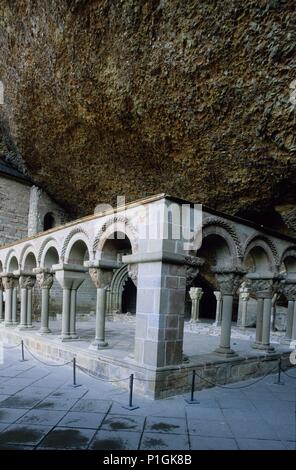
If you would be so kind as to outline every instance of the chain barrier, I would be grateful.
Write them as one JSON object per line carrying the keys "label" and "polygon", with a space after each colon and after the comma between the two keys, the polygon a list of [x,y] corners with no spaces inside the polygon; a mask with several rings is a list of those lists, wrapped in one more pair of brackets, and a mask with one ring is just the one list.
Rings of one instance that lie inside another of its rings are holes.
{"label": "chain barrier", "polygon": [[62,367],[66,365],[70,364],[74,361],[72,360],[71,360],[62,364],[54,364],[45,362],[40,359],[34,355],[26,344],[24,344],[24,346],[25,348],[34,359],[46,366],[53,367]]}
{"label": "chain barrier", "polygon": [[21,346],[22,343],[20,342],[19,344],[12,346],[5,346],[4,344],[2,345],[4,349],[8,349],[7,350],[18,348],[20,346]]}
{"label": "chain barrier", "polygon": [[112,383],[121,382],[130,379],[130,376],[120,379],[109,380],[98,376],[94,374],[93,374],[87,369],[80,365],[76,364],[76,367],[84,373],[90,377],[97,380],[103,382]]}

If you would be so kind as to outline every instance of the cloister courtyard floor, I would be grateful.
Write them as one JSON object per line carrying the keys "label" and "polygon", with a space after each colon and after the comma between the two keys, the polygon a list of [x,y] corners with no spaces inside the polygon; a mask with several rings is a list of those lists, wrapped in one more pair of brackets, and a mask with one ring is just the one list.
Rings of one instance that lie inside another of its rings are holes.
{"label": "cloister courtyard floor", "polygon": [[[135,317],[127,317],[120,314],[115,321],[106,319],[106,340],[109,346],[100,350],[98,355],[123,359],[126,356],[131,357],[134,349],[135,327]],[[202,361],[202,357],[209,354],[214,356],[213,352],[219,344],[220,327],[213,326],[213,322],[203,320],[197,324],[193,325],[189,322],[185,322],[184,335],[184,346],[183,351],[185,355],[191,358],[198,358]],[[232,337],[231,346],[242,356],[246,355],[251,356],[265,355],[265,353],[253,349],[251,345],[255,338],[256,328],[248,328],[242,329],[233,324],[232,327]],[[78,340],[63,343],[64,346],[70,349],[84,350],[96,357],[98,352],[92,352],[88,349],[91,343],[94,339],[95,325],[95,319],[91,317],[87,320],[78,320],[76,330],[77,330]],[[61,331],[61,320],[50,320],[51,334],[45,335],[39,337],[44,341],[61,345],[60,335]],[[277,351],[287,351],[289,344],[283,344],[284,332],[275,332],[271,334],[271,344],[273,344]],[[33,322],[34,329],[22,331],[21,335],[25,337],[35,337],[40,327],[40,322]],[[18,330],[14,328],[10,329],[6,328],[6,332],[19,334]],[[0,324],[0,329],[5,328]]]}
{"label": "cloister courtyard floor", "polygon": [[[283,373],[284,385],[275,385],[275,375],[230,385],[223,389],[215,387],[195,393],[200,404],[190,405],[183,398],[188,398],[188,394],[163,400],[152,401],[136,394],[133,402],[140,407],[132,411],[124,408],[128,401],[128,392],[117,388],[112,384],[100,381],[78,372],[77,381],[81,386],[74,388],[70,386],[72,379],[72,372],[69,366],[57,367],[44,365],[26,354],[28,361],[20,362],[19,349],[4,349],[4,362],[0,366],[0,449],[102,449],[106,450],[133,449],[146,449],[150,450],[169,449],[179,450],[202,449],[263,449],[295,450],[295,428],[296,369],[288,370],[289,377]],[[119,333],[114,341],[119,341]]]}

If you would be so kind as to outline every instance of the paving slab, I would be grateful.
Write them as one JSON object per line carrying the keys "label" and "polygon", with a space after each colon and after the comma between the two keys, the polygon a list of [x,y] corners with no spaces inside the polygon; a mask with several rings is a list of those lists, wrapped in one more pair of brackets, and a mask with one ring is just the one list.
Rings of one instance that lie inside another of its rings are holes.
{"label": "paving slab", "polygon": [[47,398],[35,406],[36,409],[61,410],[62,412],[63,410],[68,411],[77,402],[77,398],[57,397],[50,397],[52,398]]}
{"label": "paving slab", "polygon": [[216,437],[208,437],[194,436],[190,436],[190,449],[193,450],[238,450],[238,446],[235,439]]}
{"label": "paving slab", "polygon": [[186,422],[184,419],[176,418],[164,417],[160,417],[148,416],[145,425],[145,432],[156,433],[163,434],[161,433],[170,434],[185,434],[187,431],[186,426]]}
{"label": "paving slab", "polygon": [[33,445],[37,445],[48,432],[50,431],[51,427],[46,426],[34,426],[28,425],[15,424],[8,426],[5,430],[1,432],[0,437],[0,445],[15,444]]}
{"label": "paving slab", "polygon": [[106,415],[102,413],[76,412],[68,412],[59,423],[59,427],[81,428],[98,429],[102,423]]}
{"label": "paving slab", "polygon": [[109,414],[104,420],[102,424],[101,429],[113,431],[136,431],[141,432],[143,429],[145,419],[143,417],[139,416],[114,415]]}
{"label": "paving slab", "polygon": [[111,401],[103,400],[92,399],[82,398],[73,407],[71,411],[91,412],[106,413],[109,409],[112,403]]}
{"label": "paving slab", "polygon": [[41,425],[45,425],[54,426],[58,424],[65,414],[65,411],[57,411],[38,409],[34,409],[29,411],[27,409],[25,415],[18,419],[17,424]]}
{"label": "paving slab", "polygon": [[140,449],[143,450],[189,450],[189,445],[188,436],[180,434],[177,435],[161,433],[158,434],[153,432],[145,432],[142,437]]}
{"label": "paving slab", "polygon": [[282,441],[278,440],[273,440],[253,439],[238,439],[237,442],[240,450],[286,450],[285,446]]}
{"label": "paving slab", "polygon": [[13,423],[16,421],[28,411],[27,409],[23,409],[5,408],[0,408],[0,422],[3,423]]}
{"label": "paving slab", "polygon": [[221,421],[205,420],[188,420],[188,426],[189,434],[196,435],[214,437],[220,437],[233,438],[234,436],[229,426],[226,422]]}
{"label": "paving slab", "polygon": [[65,428],[57,427],[47,434],[47,435],[38,448],[43,449],[86,449],[94,435],[95,431],[89,429]]}
{"label": "paving slab", "polygon": [[95,435],[88,449],[95,450],[138,450],[141,434],[137,432],[128,431],[128,432],[125,431],[117,432],[105,430],[99,430]]}

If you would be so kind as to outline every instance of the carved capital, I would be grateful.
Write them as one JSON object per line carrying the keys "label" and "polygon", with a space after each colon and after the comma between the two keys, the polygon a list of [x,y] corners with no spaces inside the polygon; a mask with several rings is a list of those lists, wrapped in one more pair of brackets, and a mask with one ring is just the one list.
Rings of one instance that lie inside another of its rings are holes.
{"label": "carved capital", "polygon": [[288,301],[296,301],[296,281],[295,283],[289,282],[284,282],[281,286],[281,290],[282,292],[286,297]]}
{"label": "carved capital", "polygon": [[275,290],[274,280],[272,279],[266,279],[262,278],[260,279],[251,279],[249,283],[251,292],[254,294],[257,299],[272,298]]}
{"label": "carved capital", "polygon": [[219,291],[215,291],[213,292],[216,298],[217,303],[218,302],[222,300],[222,293]]}
{"label": "carved capital", "polygon": [[186,284],[189,285],[191,284],[198,274],[201,266],[205,263],[204,259],[197,257],[190,256],[186,256],[185,258],[186,268]]}
{"label": "carved capital", "polygon": [[48,272],[40,272],[36,274],[36,281],[39,287],[43,289],[49,289],[52,287],[54,278],[53,279],[53,274]]}
{"label": "carved capital", "polygon": [[191,287],[189,291],[189,293],[191,300],[193,300],[200,301],[203,295],[203,291],[202,288],[196,287]]}
{"label": "carved capital", "polygon": [[127,268],[128,270],[128,275],[133,282],[135,286],[137,286],[138,276],[138,264],[134,263],[136,264],[128,264]]}
{"label": "carved capital", "polygon": [[113,270],[106,270],[106,269],[91,267],[93,268],[89,268],[89,273],[92,280],[97,289],[102,288],[107,288],[110,283],[112,279],[113,274]]}
{"label": "carved capital", "polygon": [[36,277],[32,275],[21,275],[19,279],[19,282],[20,288],[25,289],[32,289],[34,286],[36,281]]}
{"label": "carved capital", "polygon": [[234,295],[238,289],[241,283],[242,279],[246,272],[242,268],[236,267],[216,267],[213,271],[215,274],[216,280],[222,294],[223,295]]}
{"label": "carved capital", "polygon": [[17,278],[13,275],[9,275],[2,277],[2,283],[5,290],[13,289],[14,288],[18,286],[18,278]]}

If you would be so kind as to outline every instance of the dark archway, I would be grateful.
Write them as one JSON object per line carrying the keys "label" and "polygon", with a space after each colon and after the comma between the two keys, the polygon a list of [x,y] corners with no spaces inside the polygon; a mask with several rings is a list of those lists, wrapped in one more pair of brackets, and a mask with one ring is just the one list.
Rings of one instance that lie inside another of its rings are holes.
{"label": "dark archway", "polygon": [[49,212],[44,216],[43,225],[43,230],[45,231],[50,230],[50,229],[55,227],[56,223],[55,218],[53,214],[54,213]]}
{"label": "dark archway", "polygon": [[125,284],[122,294],[122,313],[126,313],[128,312],[132,314],[136,314],[137,289],[133,282],[130,278],[128,278]]}

